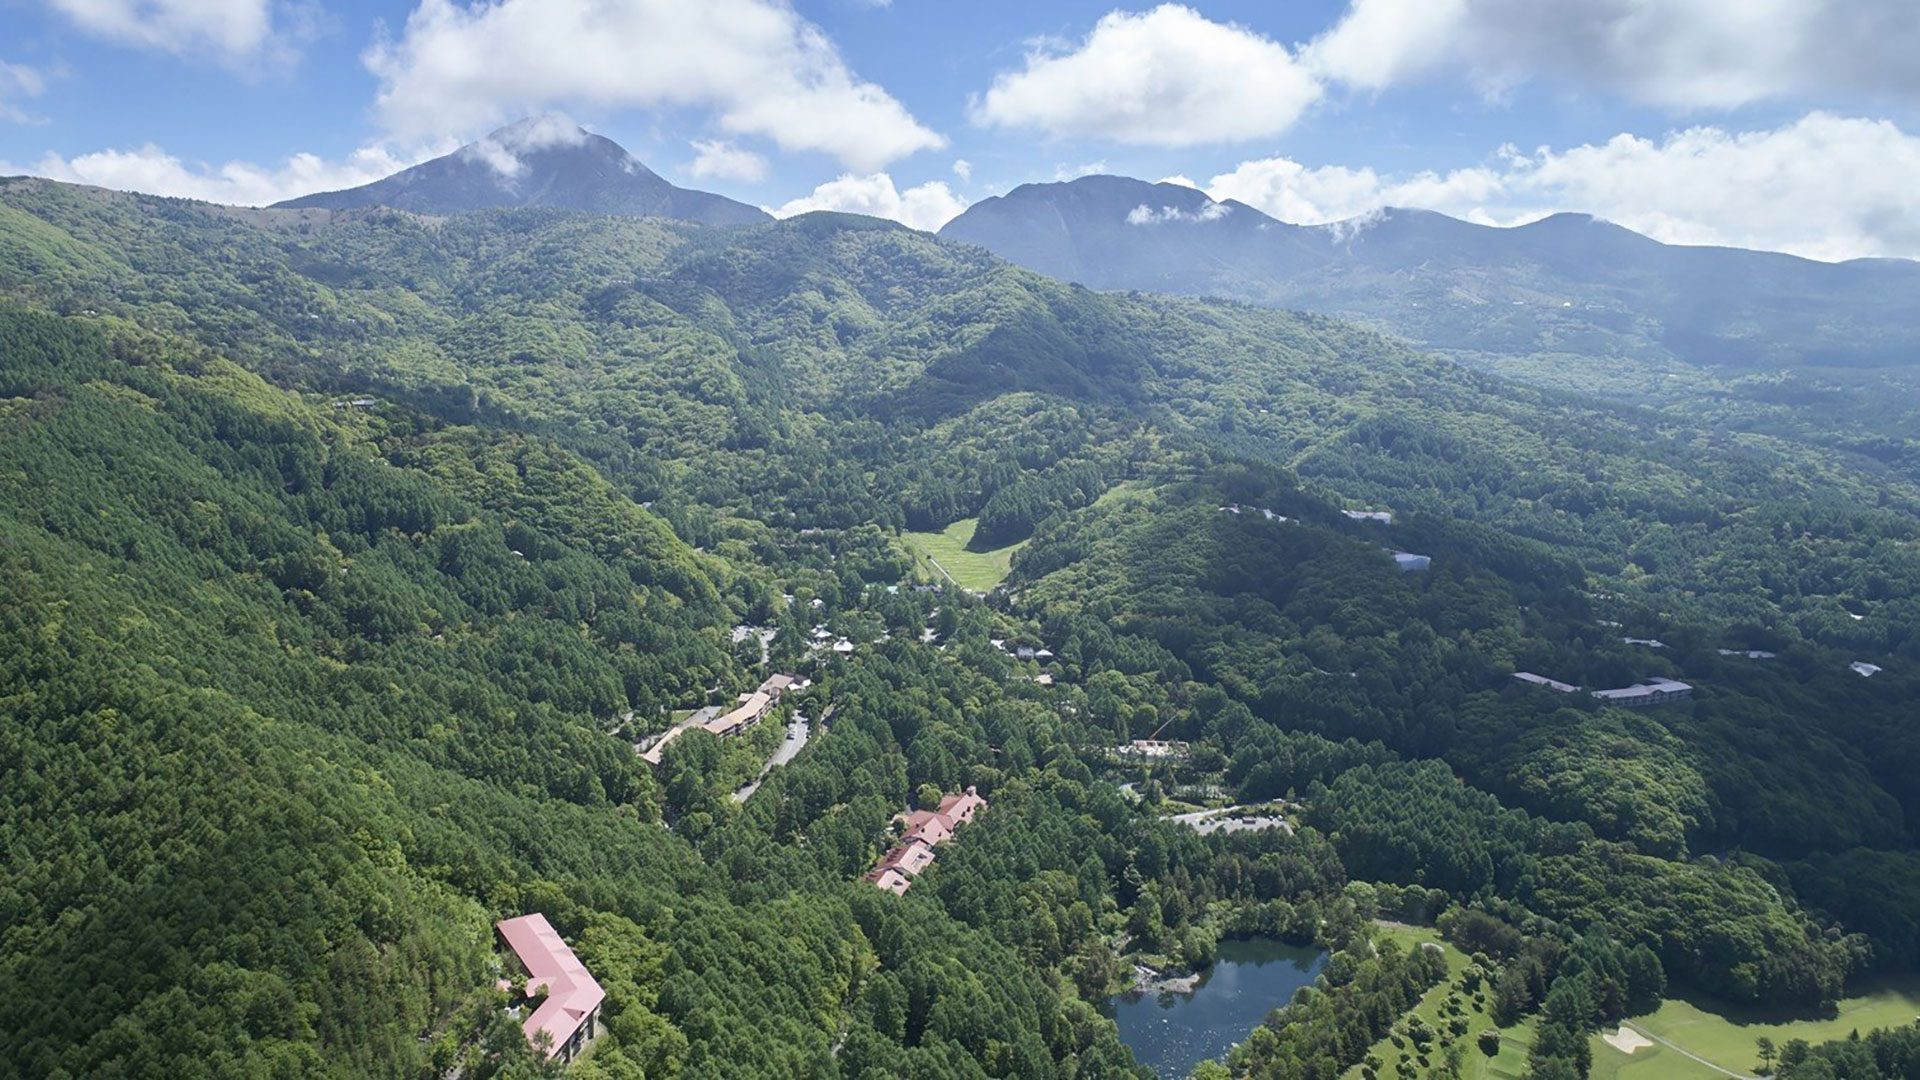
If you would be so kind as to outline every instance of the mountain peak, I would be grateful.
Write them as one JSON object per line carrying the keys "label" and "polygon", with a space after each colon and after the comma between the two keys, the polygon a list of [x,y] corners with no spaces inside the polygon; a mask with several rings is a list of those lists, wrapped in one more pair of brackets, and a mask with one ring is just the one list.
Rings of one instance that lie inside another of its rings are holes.
{"label": "mountain peak", "polygon": [[613,214],[660,217],[711,224],[748,224],[768,220],[764,211],[714,194],[679,188],[666,181],[610,139],[592,133],[561,114],[545,114],[518,120],[450,153],[362,187],[314,194],[277,204],[284,208],[318,207],[340,209],[380,205],[424,214],[445,215],[501,207],[547,207]]}

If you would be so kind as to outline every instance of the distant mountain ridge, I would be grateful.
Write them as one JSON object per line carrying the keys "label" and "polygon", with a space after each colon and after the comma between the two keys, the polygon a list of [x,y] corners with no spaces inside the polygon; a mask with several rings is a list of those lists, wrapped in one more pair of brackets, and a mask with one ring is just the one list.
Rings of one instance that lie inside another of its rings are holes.
{"label": "distant mountain ridge", "polygon": [[1429,211],[1394,209],[1331,225],[1303,226],[1282,222],[1238,201],[1218,202],[1192,187],[1112,176],[1090,176],[1067,182],[1025,185],[975,204],[940,230],[941,238],[976,244],[1029,268],[1098,289],[1208,295],[1358,319],[1430,347],[1480,354],[1626,356],[1748,368],[1804,362],[1847,365],[1904,363],[1920,353],[1920,263],[1885,258],[1828,264],[1772,252],[1670,245],[1586,215],[1560,213],[1514,229],[1478,225]]}
{"label": "distant mountain ridge", "polygon": [[547,207],[600,213],[657,217],[715,225],[754,224],[771,218],[758,208],[716,194],[677,187],[655,173],[619,145],[557,116],[525,118],[448,154],[360,187],[309,195],[275,204],[276,208],[350,209],[377,205],[436,216],[505,207]]}

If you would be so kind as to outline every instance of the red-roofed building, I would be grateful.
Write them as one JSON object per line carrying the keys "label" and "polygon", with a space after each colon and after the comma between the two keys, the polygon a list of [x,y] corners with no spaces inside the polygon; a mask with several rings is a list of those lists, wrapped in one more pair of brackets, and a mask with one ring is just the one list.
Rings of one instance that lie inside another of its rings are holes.
{"label": "red-roofed building", "polygon": [[605,995],[601,988],[542,914],[536,913],[501,921],[495,927],[510,951],[514,966],[525,973],[530,998],[545,990],[545,996],[521,1025],[530,1042],[538,1047],[543,1032],[549,1041],[546,1057],[569,1063],[596,1034],[598,1014]]}

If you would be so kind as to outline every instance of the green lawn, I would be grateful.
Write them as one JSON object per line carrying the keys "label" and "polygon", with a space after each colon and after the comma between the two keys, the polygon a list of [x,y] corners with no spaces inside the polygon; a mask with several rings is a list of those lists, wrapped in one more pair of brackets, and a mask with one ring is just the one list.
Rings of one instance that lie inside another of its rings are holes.
{"label": "green lawn", "polygon": [[[1840,1002],[1836,1016],[1830,1019],[1787,1020],[1752,1015],[1740,1009],[1707,1001],[1668,1000],[1654,1013],[1631,1022],[1729,1070],[1749,1075],[1758,1063],[1754,1042],[1764,1035],[1780,1045],[1795,1037],[1815,1043],[1844,1038],[1852,1032],[1905,1025],[1920,1017],[1920,979],[1886,984]],[[1599,1080],[1664,1080],[1669,1077],[1679,1080],[1711,1080],[1724,1075],[1656,1045],[1628,1056],[1595,1038],[1593,1076]]]}
{"label": "green lawn", "polygon": [[[923,563],[930,558],[939,564],[925,566],[936,579],[944,580],[948,576],[961,587],[986,592],[1000,584],[1009,575],[1011,555],[1023,545],[1025,541],[985,552],[967,551],[978,520],[970,518],[955,522],[939,532],[906,532],[904,538]],[[947,574],[939,572],[943,566]]]}
{"label": "green lawn", "polygon": [[[1501,1031],[1502,1045],[1499,1054],[1490,1058],[1478,1050],[1477,1041],[1481,1032],[1495,1027],[1490,1015],[1473,1004],[1471,995],[1463,993],[1469,1026],[1459,1041],[1467,1048],[1462,1080],[1516,1080],[1523,1075],[1532,1035],[1531,1019]],[[1451,989],[1469,964],[1468,958],[1452,945],[1442,941],[1435,929],[1395,926],[1375,926],[1374,941],[1394,940],[1407,950],[1432,942],[1442,947],[1448,967],[1448,980],[1430,990],[1409,1014],[1419,1016],[1427,1027],[1438,1030],[1443,1027],[1441,1008]],[[1379,1080],[1394,1080],[1399,1059],[1409,1056],[1412,1048],[1400,1049],[1389,1038],[1376,1043],[1368,1052],[1380,1059]],[[1343,1080],[1360,1080],[1361,1070],[1357,1064],[1343,1075]],[[1438,1065],[1441,1060],[1438,1051],[1429,1056],[1429,1064]],[[1418,1075],[1426,1075],[1427,1069],[1421,1068]]]}

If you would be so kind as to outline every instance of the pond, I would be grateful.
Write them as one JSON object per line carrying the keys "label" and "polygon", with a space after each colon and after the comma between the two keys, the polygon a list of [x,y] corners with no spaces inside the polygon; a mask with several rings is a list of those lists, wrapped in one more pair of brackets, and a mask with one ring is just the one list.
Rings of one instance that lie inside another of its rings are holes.
{"label": "pond", "polygon": [[1312,983],[1326,962],[1327,952],[1314,947],[1290,945],[1270,938],[1221,941],[1216,963],[1201,973],[1201,979],[1193,994],[1124,994],[1103,1001],[1099,1010],[1115,1021],[1122,1041],[1132,1049],[1137,1059],[1166,1080],[1183,1080],[1198,1063],[1224,1055],[1236,1043],[1243,1040],[1270,1010],[1288,1002],[1299,987]]}

